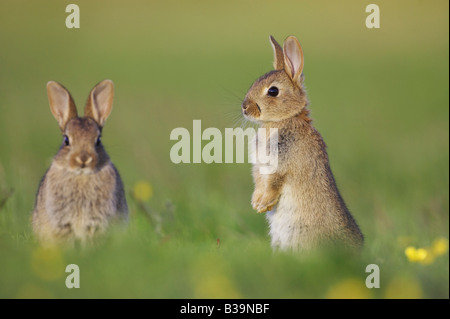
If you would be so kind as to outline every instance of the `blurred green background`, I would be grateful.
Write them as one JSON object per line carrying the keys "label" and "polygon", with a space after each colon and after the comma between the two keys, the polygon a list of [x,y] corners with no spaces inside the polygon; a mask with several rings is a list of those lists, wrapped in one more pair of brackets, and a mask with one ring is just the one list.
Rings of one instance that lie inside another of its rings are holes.
{"label": "blurred green background", "polygon": [[[376,1],[381,11],[381,29],[367,29],[365,6],[371,2],[352,1],[73,1],[80,6],[81,29],[67,29],[65,8],[69,1],[0,1],[0,298],[91,298],[449,298],[448,234],[449,230],[449,56],[448,1]],[[367,238],[362,256],[350,256],[334,252],[320,252],[304,255],[271,252],[265,218],[251,210],[250,201],[253,188],[249,164],[173,164],[169,159],[171,130],[182,126],[192,132],[192,119],[202,119],[202,128],[243,126],[239,106],[252,81],[272,68],[272,51],[268,39],[271,34],[281,43],[288,35],[298,36],[305,53],[304,71],[314,124],[327,142],[331,165],[342,195]],[[45,86],[48,80],[58,81],[70,90],[81,112],[89,92],[96,83],[109,77],[115,83],[114,109],[103,130],[103,143],[125,182],[131,219],[126,231],[115,231],[88,249],[42,249],[31,234],[30,219],[38,184],[61,142],[60,130],[49,110]],[[81,289],[66,289],[64,266],[72,263],[81,266]],[[381,268],[381,289],[366,289],[366,265],[375,263]]]}

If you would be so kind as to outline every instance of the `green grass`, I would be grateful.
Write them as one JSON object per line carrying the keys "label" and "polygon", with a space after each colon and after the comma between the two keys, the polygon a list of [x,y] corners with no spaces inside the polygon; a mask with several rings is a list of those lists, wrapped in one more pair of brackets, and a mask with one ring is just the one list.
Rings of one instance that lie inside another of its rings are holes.
{"label": "green grass", "polygon": [[[377,1],[381,11],[381,29],[365,29],[365,5],[357,1],[279,2],[228,1],[219,3],[207,1],[193,3],[177,2],[109,1],[107,6],[100,2],[78,1],[81,12],[81,29],[72,31],[65,28],[65,4],[58,1],[0,1],[0,233],[0,298],[33,297],[70,298],[74,297],[201,298],[290,298],[362,297],[375,298],[399,297],[449,298],[449,260],[447,252],[427,265],[408,261],[404,252],[407,246],[430,247],[437,238],[449,238],[449,126],[448,1]],[[233,127],[240,124],[240,102],[253,81],[271,68],[272,53],[267,37],[272,33],[280,43],[289,34],[298,36],[305,52],[305,75],[314,123],[327,143],[332,168],[342,195],[367,238],[362,256],[350,256],[336,252],[321,252],[305,255],[271,252],[265,218],[251,210],[250,199],[253,188],[249,164],[173,164],[168,155],[174,142],[169,140],[171,129],[184,126],[192,132],[192,119],[202,119],[202,127]],[[34,240],[30,226],[30,217],[38,184],[60,143],[59,129],[49,110],[45,87],[47,80],[58,80],[71,91],[80,111],[89,91],[96,83],[105,78],[113,79],[116,87],[114,109],[103,131],[103,143],[125,181],[130,209],[130,221],[127,230],[113,231],[92,248],[43,251]],[[65,288],[65,266],[71,263],[79,264],[81,273],[81,289]],[[366,265],[379,264],[381,275],[381,289],[368,289],[364,286]],[[153,197],[143,205],[132,196],[133,187],[141,179],[153,186]],[[152,212],[161,218],[161,233],[156,232],[157,224],[147,213]]]}

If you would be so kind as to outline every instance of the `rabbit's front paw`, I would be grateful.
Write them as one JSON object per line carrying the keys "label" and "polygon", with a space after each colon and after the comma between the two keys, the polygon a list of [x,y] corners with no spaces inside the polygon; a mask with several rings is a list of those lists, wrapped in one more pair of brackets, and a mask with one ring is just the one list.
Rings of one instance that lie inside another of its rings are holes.
{"label": "rabbit's front paw", "polygon": [[259,213],[263,213],[271,210],[277,203],[279,198],[279,194],[277,194],[274,192],[259,192],[255,190],[253,194],[251,203],[253,208],[254,209]]}

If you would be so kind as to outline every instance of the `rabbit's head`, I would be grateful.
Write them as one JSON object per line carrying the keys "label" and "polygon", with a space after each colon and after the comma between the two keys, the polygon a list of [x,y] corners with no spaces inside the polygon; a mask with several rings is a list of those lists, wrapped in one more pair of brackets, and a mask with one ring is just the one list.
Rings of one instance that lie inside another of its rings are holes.
{"label": "rabbit's head", "polygon": [[112,109],[112,105],[114,88],[111,80],[104,80],[95,86],[90,93],[84,112],[84,117],[78,117],[75,104],[68,90],[58,83],[53,81],[47,82],[47,90],[51,112],[56,119],[63,134],[63,139],[61,147],[54,159],[54,164],[64,169],[81,174],[88,174],[93,172],[108,162],[109,158],[101,142],[101,134],[103,126]]}
{"label": "rabbit's head", "polygon": [[283,48],[278,44],[274,38],[270,35],[270,40],[274,53],[274,70],[260,77],[250,88],[242,104],[242,111],[245,117],[256,122],[278,122],[295,116],[301,113],[308,104],[306,93],[303,87],[303,76],[302,72],[304,63],[302,48],[298,40],[292,35],[285,40]]}

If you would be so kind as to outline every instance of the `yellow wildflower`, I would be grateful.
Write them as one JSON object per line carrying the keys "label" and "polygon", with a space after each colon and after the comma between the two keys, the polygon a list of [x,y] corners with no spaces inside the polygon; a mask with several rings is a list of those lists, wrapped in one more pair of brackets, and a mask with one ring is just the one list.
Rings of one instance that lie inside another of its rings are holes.
{"label": "yellow wildflower", "polygon": [[236,299],[243,298],[234,280],[229,276],[226,261],[219,255],[204,255],[197,259],[193,265],[192,280],[195,284],[194,290],[195,298],[228,299]]}
{"label": "yellow wildflower", "polygon": [[426,249],[422,248],[418,248],[416,251],[416,255],[417,261],[424,261],[428,256],[428,251]]}
{"label": "yellow wildflower", "polygon": [[144,202],[149,200],[152,196],[153,194],[153,190],[151,184],[145,181],[139,181],[134,185],[133,190],[133,196],[136,200]]}
{"label": "yellow wildflower", "polygon": [[389,282],[385,291],[385,298],[390,299],[419,299],[423,297],[422,289],[420,284],[415,278],[403,277],[397,277]]}
{"label": "yellow wildflower", "polygon": [[433,263],[435,259],[435,255],[429,250],[426,250],[426,254],[424,258],[419,260],[419,263],[426,265],[429,265]]}
{"label": "yellow wildflower", "polygon": [[372,298],[372,292],[366,286],[364,282],[357,278],[349,278],[339,282],[331,287],[326,294],[326,299],[368,299]]}
{"label": "yellow wildflower", "polygon": [[405,249],[405,254],[410,262],[419,262],[423,261],[427,258],[428,254],[428,252],[426,249],[422,248],[415,249],[417,248],[410,246]]}
{"label": "yellow wildflower", "polygon": [[449,243],[448,239],[442,237],[435,240],[432,245],[431,250],[432,251],[434,255],[439,256],[444,254],[448,251]]}
{"label": "yellow wildflower", "polygon": [[417,248],[410,246],[405,249],[405,254],[410,262],[418,262],[422,264],[427,265],[433,263],[436,257],[445,254],[448,250],[449,244],[447,238],[438,238],[432,244],[431,248]]}
{"label": "yellow wildflower", "polygon": [[47,281],[53,281],[59,278],[64,274],[65,266],[62,254],[61,254],[60,250],[55,247],[38,247],[32,252],[31,259],[31,268],[34,274],[40,278]]}

